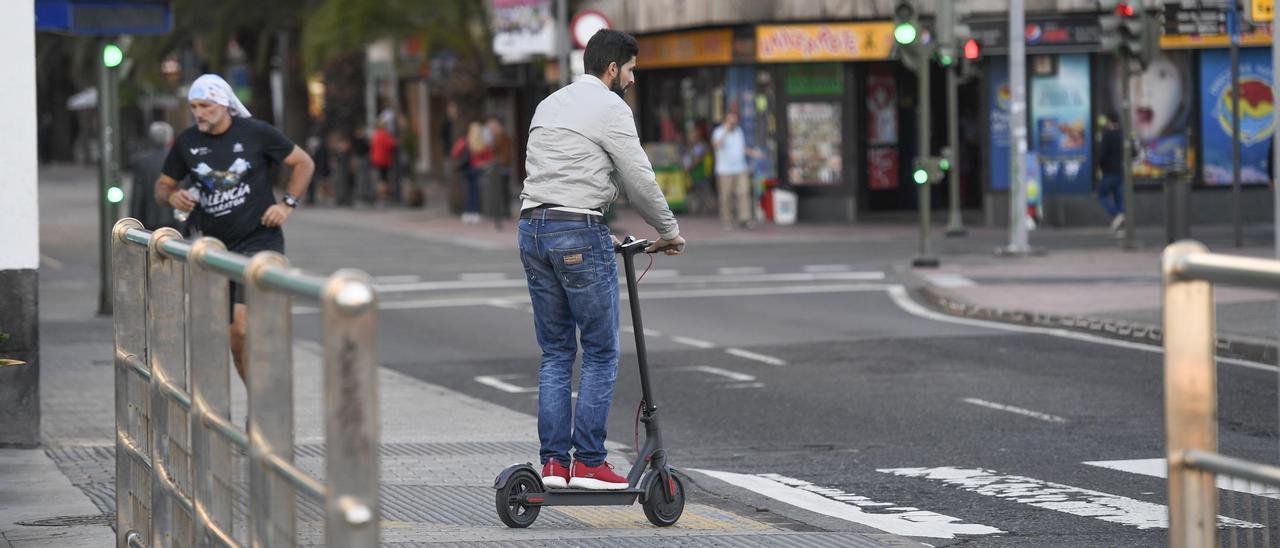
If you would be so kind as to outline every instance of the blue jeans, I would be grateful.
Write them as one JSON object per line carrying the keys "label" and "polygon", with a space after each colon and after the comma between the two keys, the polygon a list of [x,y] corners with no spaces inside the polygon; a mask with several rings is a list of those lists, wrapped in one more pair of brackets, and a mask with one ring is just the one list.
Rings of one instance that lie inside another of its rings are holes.
{"label": "blue jeans", "polygon": [[1119,173],[1112,174],[1104,174],[1100,181],[1098,191],[1098,200],[1107,212],[1109,216],[1113,218],[1117,215],[1124,212],[1123,191],[1122,187],[1123,181],[1123,176]]}
{"label": "blue jeans", "polygon": [[[532,302],[536,335],[542,354],[539,375],[539,404],[538,425],[541,463],[554,458],[566,466],[570,464],[570,446],[574,451],[574,458],[589,466],[598,466],[607,456],[605,445],[607,420],[616,380],[619,355],[619,298],[615,252],[607,226],[597,222],[530,219],[520,219],[519,224],[519,248]],[[580,334],[582,362],[576,408],[571,415],[573,368]]]}

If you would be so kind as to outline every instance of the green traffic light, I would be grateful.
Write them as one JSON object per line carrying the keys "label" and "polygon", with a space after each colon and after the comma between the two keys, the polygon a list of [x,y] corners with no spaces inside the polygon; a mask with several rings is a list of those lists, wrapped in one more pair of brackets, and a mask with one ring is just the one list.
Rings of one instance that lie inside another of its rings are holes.
{"label": "green traffic light", "polygon": [[953,64],[954,59],[951,55],[943,54],[939,58],[939,62],[942,66],[947,67]]}
{"label": "green traffic light", "polygon": [[922,168],[919,168],[914,171],[913,175],[913,179],[917,184],[922,185],[928,182],[928,174],[926,170]]}
{"label": "green traffic light", "polygon": [[950,160],[946,158],[941,158],[938,165],[941,170],[946,171],[950,169]]}
{"label": "green traffic light", "polygon": [[908,45],[915,42],[918,34],[917,27],[913,24],[908,22],[904,22],[899,24],[895,27],[893,32],[895,40],[900,44],[904,45]]}
{"label": "green traffic light", "polygon": [[113,43],[109,43],[104,46],[102,51],[103,57],[103,64],[109,68],[114,68],[118,66],[123,62],[124,56],[123,52],[120,47]]}
{"label": "green traffic light", "polygon": [[108,202],[113,203],[119,203],[124,199],[124,193],[121,187],[113,186],[108,188],[106,195]]}

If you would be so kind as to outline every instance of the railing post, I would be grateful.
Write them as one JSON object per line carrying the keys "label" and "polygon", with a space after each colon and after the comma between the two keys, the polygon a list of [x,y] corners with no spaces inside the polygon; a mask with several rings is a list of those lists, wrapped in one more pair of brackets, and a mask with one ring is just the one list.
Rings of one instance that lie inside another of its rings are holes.
{"label": "railing post", "polygon": [[150,243],[148,260],[149,290],[147,331],[149,343],[148,363],[151,374],[150,390],[152,415],[151,423],[152,499],[152,532],[149,547],[191,546],[190,519],[169,493],[165,480],[180,487],[189,486],[189,439],[185,412],[171,401],[162,388],[165,382],[186,388],[185,305],[185,264],[161,253],[160,246],[168,239],[182,240],[178,230],[165,227],[154,232]]}
{"label": "railing post", "polygon": [[283,293],[270,291],[261,285],[264,270],[269,267],[288,268],[289,263],[283,255],[273,252],[261,252],[251,259],[245,274],[247,298],[248,403],[249,407],[250,509],[251,546],[292,547],[296,544],[295,488],[286,480],[273,473],[267,462],[267,457],[273,454],[289,462],[293,462],[293,398],[292,321],[291,298]]}
{"label": "railing post", "polygon": [[191,285],[189,293],[190,318],[200,318],[190,324],[190,340],[192,410],[189,417],[193,454],[192,498],[198,515],[194,525],[197,546],[222,546],[213,542],[218,536],[211,533],[206,520],[220,530],[229,533],[232,529],[232,509],[234,490],[230,444],[206,425],[205,416],[216,416],[230,420],[229,357],[229,304],[228,279],[204,267],[201,262],[207,250],[225,251],[225,245],[216,239],[205,237],[193,243],[188,259]]}
{"label": "railing post", "polygon": [[[114,386],[116,446],[116,545],[120,548],[127,546],[129,532],[135,531],[146,536],[149,523],[148,506],[145,501],[150,495],[146,468],[125,449],[125,443],[131,443],[146,449],[146,433],[147,401],[140,382],[122,357],[134,356],[146,362],[146,333],[145,329],[147,262],[146,249],[126,242],[123,235],[130,229],[143,229],[142,222],[128,217],[117,222],[112,231],[113,326],[115,347]],[[139,496],[144,497],[142,501],[135,500]]]}
{"label": "railing post", "polygon": [[1179,277],[1179,262],[1185,256],[1208,252],[1201,243],[1182,240],[1167,247],[1162,256],[1165,366],[1164,372],[1165,407],[1169,494],[1170,546],[1174,548],[1217,546],[1217,495],[1213,474],[1189,468],[1182,461],[1184,452],[1192,449],[1215,453],[1218,449],[1216,385],[1214,302],[1211,283],[1203,280],[1184,280]]}
{"label": "railing post", "polygon": [[326,542],[328,546],[378,547],[378,525],[380,517],[378,502],[378,476],[379,412],[377,392],[377,369],[375,340],[376,318],[376,298],[371,279],[364,273],[352,270],[341,270],[330,277],[323,297],[324,331],[324,395],[327,456],[326,469],[329,497],[326,503]]}

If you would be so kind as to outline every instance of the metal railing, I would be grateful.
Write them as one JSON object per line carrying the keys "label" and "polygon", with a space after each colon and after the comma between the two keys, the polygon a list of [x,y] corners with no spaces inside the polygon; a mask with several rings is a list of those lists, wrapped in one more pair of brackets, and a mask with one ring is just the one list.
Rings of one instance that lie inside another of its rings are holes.
{"label": "metal railing", "polygon": [[[224,244],[210,237],[187,243],[175,229],[145,230],[136,219],[117,221],[112,232],[115,354],[117,547],[240,546],[233,534],[234,481],[231,446],[244,450],[248,463],[248,546],[260,547],[296,546],[296,499],[299,492],[324,503],[326,543],[335,547],[372,547],[378,544],[378,408],[375,348],[376,295],[369,277],[360,271],[342,270],[325,279],[295,271],[281,254],[265,252],[250,258],[226,251]],[[294,466],[294,417],[291,302],[294,297],[322,302],[324,335],[323,396],[326,455],[324,482]],[[248,434],[230,421],[229,280],[243,284],[247,292]]]}
{"label": "metal railing", "polygon": [[[1213,282],[1268,289],[1280,290],[1280,261],[1209,253],[1204,245],[1187,239],[1167,246],[1162,256],[1165,417],[1167,450],[1170,544],[1173,548],[1219,546],[1219,486],[1228,509],[1226,520],[1228,545],[1270,546],[1271,526],[1271,503],[1280,485],[1280,468],[1218,454],[1217,375],[1214,355],[1216,338]],[[1244,515],[1236,514],[1237,497]],[[1270,489],[1256,489],[1259,484]]]}

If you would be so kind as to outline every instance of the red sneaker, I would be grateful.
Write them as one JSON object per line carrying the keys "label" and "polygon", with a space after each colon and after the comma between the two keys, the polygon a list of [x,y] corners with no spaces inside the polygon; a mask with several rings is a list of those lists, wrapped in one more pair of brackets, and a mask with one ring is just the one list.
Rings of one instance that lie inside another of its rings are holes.
{"label": "red sneaker", "polygon": [[553,458],[545,464],[541,474],[544,487],[551,489],[562,489],[568,487],[569,470]]}
{"label": "red sneaker", "polygon": [[571,470],[571,476],[568,483],[569,487],[582,489],[597,490],[623,490],[629,488],[629,481],[613,472],[613,466],[607,462],[602,462],[599,466],[590,467],[579,461],[574,460]]}

